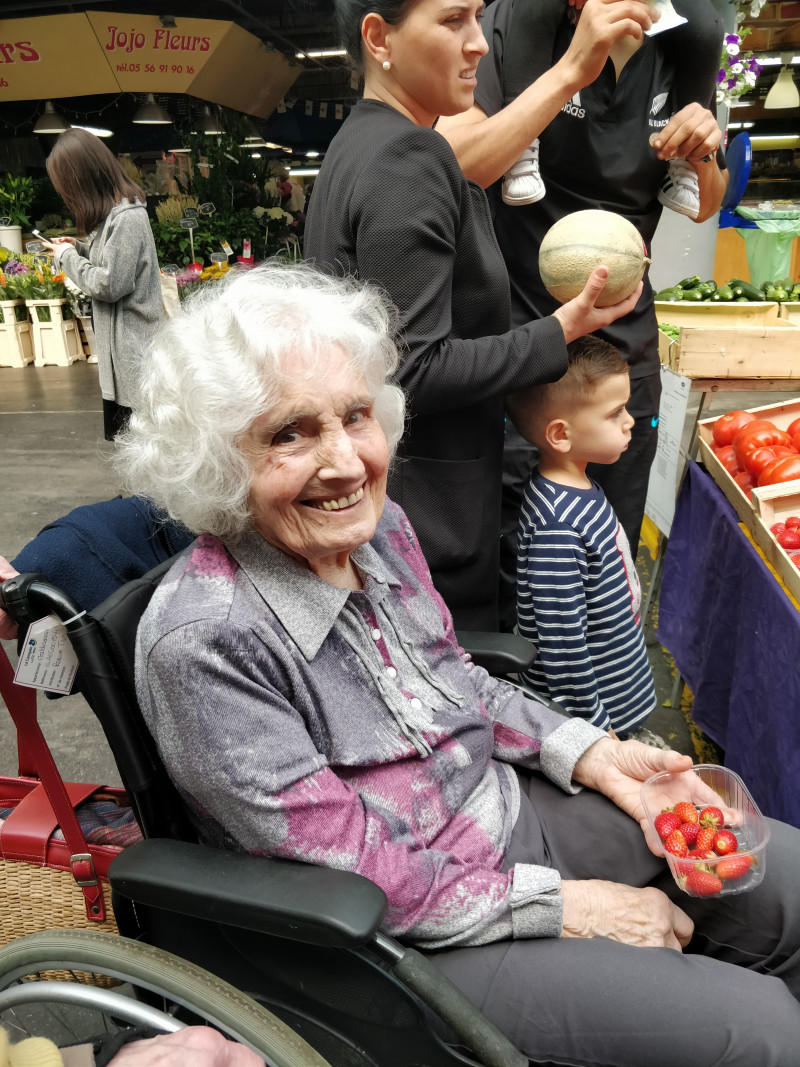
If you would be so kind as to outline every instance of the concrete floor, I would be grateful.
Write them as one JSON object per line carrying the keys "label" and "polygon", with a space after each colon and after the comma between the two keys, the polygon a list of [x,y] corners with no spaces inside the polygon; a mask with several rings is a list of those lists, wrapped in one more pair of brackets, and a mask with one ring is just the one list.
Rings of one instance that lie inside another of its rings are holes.
{"label": "concrete floor", "polygon": [[[120,492],[118,481],[107,460],[112,447],[103,440],[101,403],[96,366],[79,360],[70,367],[0,368],[0,553],[10,560],[44,525],[79,505],[110,498]],[[39,696],[39,716],[63,776],[68,780],[116,784],[119,778],[104,738],[81,695],[52,700]],[[675,671],[671,658],[653,638],[648,648],[660,703],[648,725],[676,749],[713,762],[718,755],[691,723],[688,710],[670,707]],[[792,398],[797,394],[753,392],[715,393],[703,417],[720,414],[735,407],[753,407]],[[5,714],[0,714],[0,774],[16,774],[16,750],[13,724]],[[642,546],[637,562],[645,595],[654,564]],[[700,394],[693,394],[686,420],[685,440],[687,444]],[[6,642],[5,648],[15,661],[15,645]]]}

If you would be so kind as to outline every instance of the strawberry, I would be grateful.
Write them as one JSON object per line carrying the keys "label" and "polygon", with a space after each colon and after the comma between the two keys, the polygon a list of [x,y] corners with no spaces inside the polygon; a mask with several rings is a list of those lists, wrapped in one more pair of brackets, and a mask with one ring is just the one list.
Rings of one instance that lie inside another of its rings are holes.
{"label": "strawberry", "polygon": [[680,830],[687,844],[690,849],[694,847],[698,835],[700,831],[700,826],[695,823],[686,822],[681,824]]}
{"label": "strawberry", "polygon": [[717,807],[711,806],[707,806],[700,811],[699,818],[699,825],[702,827],[709,827],[715,830],[722,829],[724,822],[722,811]]}
{"label": "strawberry", "polygon": [[709,850],[713,848],[713,843],[717,832],[714,828],[708,827],[700,829],[695,842],[695,848],[701,850]]}
{"label": "strawberry", "polygon": [[698,868],[688,875],[686,879],[685,886],[686,891],[691,894],[700,897],[707,897],[715,895],[721,891],[723,883],[718,877],[708,871]]}
{"label": "strawberry", "polygon": [[720,830],[715,835],[712,848],[719,855],[727,855],[737,852],[738,848],[738,842],[734,834],[729,830]]}
{"label": "strawberry", "polygon": [[800,529],[800,517],[793,515],[788,517],[785,521],[785,527],[791,529]]}
{"label": "strawberry", "polygon": [[777,522],[770,527],[770,532],[776,537],[780,534],[784,533],[788,527],[785,523],[781,522]]}
{"label": "strawberry", "polygon": [[686,857],[688,852],[686,842],[680,830],[676,829],[664,840],[664,850],[680,858]]}
{"label": "strawberry", "polygon": [[655,829],[662,841],[663,841],[675,830],[681,826],[681,822],[680,817],[670,811],[666,811],[655,817],[654,822]]}
{"label": "strawberry", "polygon": [[[688,858],[693,860],[704,859],[715,859],[718,857],[711,849],[705,850],[695,848],[688,852]],[[711,869],[709,866],[707,869]]]}
{"label": "strawberry", "polygon": [[745,854],[733,854],[724,857],[716,864],[716,873],[719,878],[725,880],[732,880],[740,878],[751,868],[752,862],[752,856]]}
{"label": "strawberry", "polygon": [[698,815],[696,807],[689,802],[680,802],[673,806],[673,812],[679,816],[682,823],[698,823]]}

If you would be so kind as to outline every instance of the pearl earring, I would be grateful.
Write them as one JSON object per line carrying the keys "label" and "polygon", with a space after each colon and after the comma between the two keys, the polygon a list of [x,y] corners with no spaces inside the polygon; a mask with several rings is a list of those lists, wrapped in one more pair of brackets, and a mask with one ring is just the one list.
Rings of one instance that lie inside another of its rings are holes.
{"label": "pearl earring", "polygon": [[391,62],[387,59],[382,62],[382,67],[384,71],[389,71],[391,67]]}

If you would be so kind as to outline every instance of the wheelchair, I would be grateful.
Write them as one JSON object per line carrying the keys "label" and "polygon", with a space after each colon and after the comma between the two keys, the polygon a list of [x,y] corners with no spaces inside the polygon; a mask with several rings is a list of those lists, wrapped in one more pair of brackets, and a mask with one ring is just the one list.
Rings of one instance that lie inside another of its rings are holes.
{"label": "wheelchair", "polygon": [[[387,904],[383,890],[361,875],[284,860],[219,850],[197,842],[179,793],[171,783],[136,703],[133,673],[136,629],[157,585],[172,563],[170,559],[125,585],[87,614],[70,598],[36,574],[19,575],[0,586],[0,604],[23,629],[33,620],[52,613],[64,622],[78,658],[81,689],[104,731],[144,838],[113,860],[109,873],[115,917],[124,939],[159,948],[210,972],[254,1000],[301,1038],[316,1058],[273,1061],[307,1067],[327,1062],[337,1067],[525,1067],[529,1062],[425,956],[383,934],[379,929]],[[522,671],[532,658],[529,643],[509,635],[458,635],[475,660],[501,676]],[[52,951],[44,967],[59,963]],[[0,977],[7,969],[0,949]]]}

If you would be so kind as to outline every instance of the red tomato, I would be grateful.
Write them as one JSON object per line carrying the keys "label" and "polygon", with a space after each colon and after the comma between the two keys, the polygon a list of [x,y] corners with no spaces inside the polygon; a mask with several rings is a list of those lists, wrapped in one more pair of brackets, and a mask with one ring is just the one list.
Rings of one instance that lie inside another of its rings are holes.
{"label": "red tomato", "polygon": [[744,468],[744,457],[750,452],[757,448],[778,445],[790,445],[791,439],[785,432],[778,429],[770,422],[761,420],[746,424],[738,430],[734,436],[732,443],[740,468]]}
{"label": "red tomato", "polygon": [[796,451],[800,452],[800,431],[799,431],[792,434],[791,441],[792,446]]}
{"label": "red tomato", "polygon": [[755,486],[752,475],[747,471],[742,471],[735,475],[734,476],[734,481],[747,496],[749,496],[750,492]]}
{"label": "red tomato", "polygon": [[716,457],[723,466],[733,477],[739,470],[734,451],[731,445],[726,445],[720,447],[715,450]]}
{"label": "red tomato", "polygon": [[770,527],[770,532],[776,537],[780,534],[786,531],[787,527],[785,523],[781,522],[777,522]]}
{"label": "red tomato", "polygon": [[782,456],[797,455],[797,450],[790,445],[778,444],[770,446],[777,457]]}
{"label": "red tomato", "polygon": [[778,457],[776,452],[773,447],[758,447],[744,456],[744,465],[745,469],[752,474],[754,478],[757,478],[766,466]]}
{"label": "red tomato", "polygon": [[779,545],[787,550],[796,550],[800,549],[800,532],[794,530],[788,529],[776,535],[776,539]]}
{"label": "red tomato", "polygon": [[762,472],[758,479],[758,485],[762,486],[784,482],[800,478],[800,455],[796,456],[782,457],[771,462]]}
{"label": "red tomato", "polygon": [[795,529],[800,528],[800,517],[793,515],[787,517],[785,521],[785,528]]}
{"label": "red tomato", "polygon": [[793,437],[800,432],[800,417],[791,423],[787,428],[789,435]]}
{"label": "red tomato", "polygon": [[[737,430],[749,422],[756,421],[756,416],[745,410],[734,410],[720,417],[715,423],[712,431],[715,444],[719,446],[730,444]],[[800,420],[798,420],[798,430],[800,430]]]}

